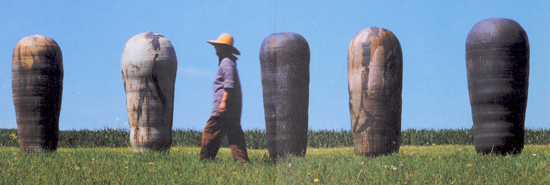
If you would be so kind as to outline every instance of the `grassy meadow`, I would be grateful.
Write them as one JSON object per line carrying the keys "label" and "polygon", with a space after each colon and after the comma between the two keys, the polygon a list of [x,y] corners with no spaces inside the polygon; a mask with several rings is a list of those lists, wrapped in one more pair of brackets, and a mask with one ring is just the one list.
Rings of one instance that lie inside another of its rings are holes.
{"label": "grassy meadow", "polygon": [[130,184],[368,184],[546,184],[550,182],[550,145],[526,145],[523,153],[515,156],[485,155],[477,154],[472,146],[454,145],[433,145],[431,146],[402,146],[398,154],[379,157],[370,157],[356,156],[351,147],[333,148],[308,148],[307,155],[301,158],[291,156],[286,159],[280,159],[274,162],[267,159],[268,152],[264,149],[249,149],[251,164],[244,165],[233,162],[228,148],[222,148],[216,161],[198,163],[199,147],[173,147],[168,153],[154,152],[134,154],[129,147],[113,148],[63,148],[53,153],[21,154],[18,147],[0,147],[0,168],[1,184]]}
{"label": "grassy meadow", "polygon": [[174,130],[174,139],[173,146],[169,152],[148,152],[134,154],[129,145],[128,130],[112,129],[106,128],[102,130],[61,131],[58,151],[50,153],[21,154],[18,146],[16,129],[0,129],[0,184],[190,184],[550,184],[550,130],[526,130],[526,144],[523,152],[518,155],[484,155],[476,153],[473,146],[472,130],[468,129],[447,130],[411,129],[402,132],[403,143],[398,154],[378,157],[355,156],[352,144],[350,131],[308,131],[308,147],[306,156],[301,158],[291,156],[285,159],[271,160],[266,149],[265,130],[247,130],[246,135],[251,163],[244,165],[233,162],[229,148],[222,148],[216,161],[198,163],[198,157],[201,132],[191,130]]}

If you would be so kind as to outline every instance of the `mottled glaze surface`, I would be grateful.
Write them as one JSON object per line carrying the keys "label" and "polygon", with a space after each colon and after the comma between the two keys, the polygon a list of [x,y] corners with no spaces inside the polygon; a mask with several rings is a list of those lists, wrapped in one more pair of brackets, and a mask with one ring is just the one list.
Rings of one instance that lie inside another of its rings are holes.
{"label": "mottled glaze surface", "polygon": [[362,155],[375,156],[389,154],[393,152],[398,152],[401,140],[402,85],[403,71],[403,58],[400,43],[393,33],[386,29],[375,27],[371,27],[360,31],[353,39],[350,44],[348,51],[348,78],[349,104],[353,139],[356,154]]}
{"label": "mottled glaze surface", "polygon": [[529,44],[526,32],[518,23],[510,19],[500,18],[493,18],[480,21],[469,32],[466,42],[466,59],[469,91],[473,122],[475,149],[481,153],[521,153],[524,143],[524,127],[528,90],[529,68]]}
{"label": "mottled glaze surface", "polygon": [[262,82],[267,141],[268,149],[270,156],[275,157],[279,156],[283,157],[288,153],[298,156],[305,156],[307,145],[309,91],[310,73],[309,69],[310,63],[310,52],[308,43],[304,37],[296,33],[288,32],[281,32],[272,34],[266,37],[262,43],[259,56],[261,65]]}
{"label": "mottled glaze surface", "polygon": [[148,150],[167,150],[171,147],[172,135],[174,96],[174,89],[177,66],[177,59],[175,51],[170,41],[162,35],[148,31],[137,35],[133,37],[126,43],[122,53],[121,67],[125,90],[128,115],[130,126],[130,139],[134,152],[138,152]]}
{"label": "mottled glaze surface", "polygon": [[39,35],[33,35],[21,39],[16,45],[13,52],[12,65],[12,82],[13,98],[16,114],[18,133],[21,151],[26,153],[45,151],[53,151],[57,149],[59,133],[59,119],[61,107],[63,84],[63,62],[61,49],[55,41],[50,38]]}

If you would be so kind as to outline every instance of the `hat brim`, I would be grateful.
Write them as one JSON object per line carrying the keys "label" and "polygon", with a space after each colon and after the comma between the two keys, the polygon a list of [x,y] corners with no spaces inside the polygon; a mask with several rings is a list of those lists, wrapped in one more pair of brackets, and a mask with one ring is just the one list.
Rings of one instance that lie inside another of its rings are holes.
{"label": "hat brim", "polygon": [[240,52],[234,47],[223,42],[222,42],[215,40],[209,40],[211,41],[206,41],[209,43],[213,45],[219,44],[222,45],[230,46],[231,50],[232,53],[238,55],[240,55]]}

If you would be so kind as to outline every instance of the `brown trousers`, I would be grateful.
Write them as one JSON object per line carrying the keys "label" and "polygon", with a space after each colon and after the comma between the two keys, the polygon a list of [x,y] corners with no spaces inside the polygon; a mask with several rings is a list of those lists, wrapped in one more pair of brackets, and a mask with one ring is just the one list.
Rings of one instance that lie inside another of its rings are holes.
{"label": "brown trousers", "polygon": [[200,152],[199,161],[208,160],[214,159],[218,152],[223,138],[226,134],[228,137],[228,141],[232,154],[234,160],[243,163],[249,162],[244,134],[240,124],[240,117],[212,116],[208,120],[203,132],[202,137],[201,151]]}

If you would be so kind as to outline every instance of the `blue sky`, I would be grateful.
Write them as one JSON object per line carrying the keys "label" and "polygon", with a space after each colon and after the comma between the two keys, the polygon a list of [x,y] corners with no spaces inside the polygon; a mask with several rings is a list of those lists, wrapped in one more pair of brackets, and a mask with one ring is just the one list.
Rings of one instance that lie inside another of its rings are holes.
{"label": "blue sky", "polygon": [[527,31],[530,44],[530,81],[526,123],[526,128],[550,128],[550,61],[550,1],[544,0],[520,3],[512,1],[301,1],[284,0],[272,1],[200,1],[194,2],[170,1],[155,2],[151,1],[4,1],[0,7],[0,120],[0,128],[17,128],[11,88],[11,63],[13,48],[19,40],[29,35],[40,34],[54,39],[60,46],[63,53],[65,75],[60,125],[60,130],[77,129],[99,129],[117,126],[121,128],[128,119],[120,63],[123,46],[133,36],[148,30],[165,35],[172,43],[178,56],[178,68],[175,91],[174,128],[203,129],[212,108],[212,82],[218,66],[214,48],[205,41],[216,39],[222,33],[228,33],[235,37],[235,47],[240,50],[238,65],[243,91],[243,104],[242,125],[244,129],[265,128],[259,56],[260,43],[270,34],[285,31],[301,34],[308,42],[311,50],[309,124],[310,129],[350,129],[347,81],[347,49],[352,38],[362,29],[373,26],[383,27],[393,32],[401,43],[404,61],[402,128],[469,128],[473,125],[468,95],[465,56],[465,45],[467,34],[476,23],[486,18],[503,17],[515,20]]}

